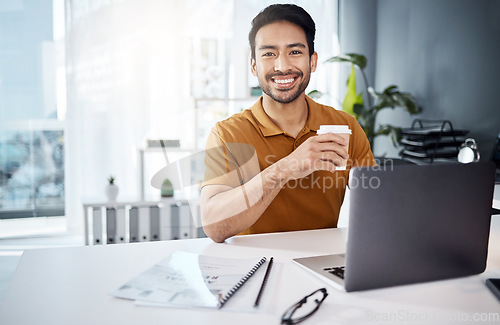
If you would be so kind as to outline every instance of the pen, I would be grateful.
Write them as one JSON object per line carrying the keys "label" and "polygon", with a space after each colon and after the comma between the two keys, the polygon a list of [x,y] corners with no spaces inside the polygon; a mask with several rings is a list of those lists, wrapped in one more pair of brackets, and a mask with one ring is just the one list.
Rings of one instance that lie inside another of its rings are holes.
{"label": "pen", "polygon": [[261,297],[267,282],[273,263],[273,257],[271,257],[265,273],[263,281],[258,294],[255,302],[254,307],[258,307],[260,300]]}

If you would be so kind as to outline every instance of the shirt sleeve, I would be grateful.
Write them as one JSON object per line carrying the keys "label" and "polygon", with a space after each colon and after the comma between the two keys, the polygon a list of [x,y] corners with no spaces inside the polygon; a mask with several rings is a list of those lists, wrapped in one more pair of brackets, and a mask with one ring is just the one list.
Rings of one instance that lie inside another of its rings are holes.
{"label": "shirt sleeve", "polygon": [[237,143],[231,142],[224,134],[224,130],[217,124],[209,135],[205,149],[204,161],[205,167],[204,180],[201,186],[212,185],[227,185],[232,187],[236,187],[245,183],[260,172],[258,161],[255,148],[251,145],[246,143]]}
{"label": "shirt sleeve", "polygon": [[353,117],[353,122],[351,126],[352,132],[351,142],[350,146],[351,150],[350,155],[350,159],[352,159],[352,167],[360,167],[375,166],[376,164],[371,149],[370,144],[363,129]]}

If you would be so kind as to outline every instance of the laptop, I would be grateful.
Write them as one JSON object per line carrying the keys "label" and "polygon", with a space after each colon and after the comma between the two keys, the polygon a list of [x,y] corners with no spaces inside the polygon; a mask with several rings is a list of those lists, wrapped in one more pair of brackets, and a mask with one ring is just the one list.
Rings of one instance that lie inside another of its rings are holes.
{"label": "laptop", "polygon": [[356,291],[453,278],[482,273],[486,266],[494,184],[495,165],[491,161],[467,164],[396,165],[352,169],[350,179],[350,211],[346,254],[295,258],[294,262],[338,288],[347,291]]}

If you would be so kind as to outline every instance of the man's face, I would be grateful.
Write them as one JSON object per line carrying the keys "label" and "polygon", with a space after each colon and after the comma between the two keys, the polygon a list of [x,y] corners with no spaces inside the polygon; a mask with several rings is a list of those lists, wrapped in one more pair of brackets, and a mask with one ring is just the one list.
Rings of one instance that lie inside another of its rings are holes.
{"label": "man's face", "polygon": [[309,58],[309,50],[305,33],[300,26],[284,21],[270,24],[263,27],[257,32],[255,39],[255,59],[251,58],[251,66],[252,74],[258,77],[259,84],[265,94],[280,103],[288,103],[292,102],[300,96],[306,88],[309,82],[311,73],[316,70],[317,58],[316,52]]}

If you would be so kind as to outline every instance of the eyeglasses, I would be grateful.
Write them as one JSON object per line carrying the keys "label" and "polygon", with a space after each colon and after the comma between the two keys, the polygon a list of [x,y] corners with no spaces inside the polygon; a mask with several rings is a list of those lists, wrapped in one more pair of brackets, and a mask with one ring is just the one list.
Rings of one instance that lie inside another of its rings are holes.
{"label": "eyeglasses", "polygon": [[[309,317],[317,311],[322,303],[328,295],[326,288],[321,288],[308,295],[303,298],[295,304],[290,307],[282,316],[281,324],[285,324],[289,325],[292,324],[297,324],[303,321]],[[313,303],[306,304],[310,296]]]}

